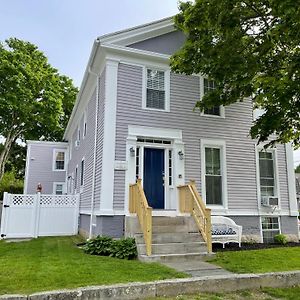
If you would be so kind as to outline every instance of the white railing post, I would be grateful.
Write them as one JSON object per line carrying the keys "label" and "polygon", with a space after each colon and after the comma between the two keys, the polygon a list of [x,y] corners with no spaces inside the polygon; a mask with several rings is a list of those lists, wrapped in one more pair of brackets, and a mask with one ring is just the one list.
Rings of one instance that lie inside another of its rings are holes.
{"label": "white railing post", "polygon": [[4,206],[9,205],[9,194],[6,192],[4,192],[3,197],[2,213],[1,220],[0,235],[1,233],[0,239],[5,238],[5,236],[7,228],[7,214],[8,210],[6,210],[10,207],[6,207]]}

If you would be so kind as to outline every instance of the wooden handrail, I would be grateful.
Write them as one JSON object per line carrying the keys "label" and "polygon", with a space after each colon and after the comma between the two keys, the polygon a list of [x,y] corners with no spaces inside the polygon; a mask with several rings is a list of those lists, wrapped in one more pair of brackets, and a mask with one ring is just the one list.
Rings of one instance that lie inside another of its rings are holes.
{"label": "wooden handrail", "polygon": [[148,256],[152,254],[152,208],[148,204],[141,182],[141,179],[138,179],[136,184],[130,184],[129,205],[129,213],[136,213],[138,217],[141,228],[142,229],[146,247],[146,253]]}
{"label": "wooden handrail", "polygon": [[198,228],[202,235],[204,240],[207,244],[207,248],[208,254],[212,252],[211,224],[211,210],[206,207],[201,197],[198,192],[194,181],[190,181],[190,183],[186,185],[178,186],[179,192],[179,202],[180,200],[179,207],[181,213],[190,213],[194,218]]}

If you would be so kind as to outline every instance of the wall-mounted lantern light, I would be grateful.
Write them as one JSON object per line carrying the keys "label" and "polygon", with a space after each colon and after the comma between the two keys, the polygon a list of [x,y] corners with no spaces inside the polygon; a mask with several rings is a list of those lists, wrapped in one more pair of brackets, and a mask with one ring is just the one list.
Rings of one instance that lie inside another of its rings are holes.
{"label": "wall-mounted lantern light", "polygon": [[182,150],[181,149],[178,153],[180,161],[181,160],[185,159],[184,158],[184,154]]}
{"label": "wall-mounted lantern light", "polygon": [[131,157],[135,157],[135,151],[134,147],[132,147],[128,150],[130,151],[130,155]]}

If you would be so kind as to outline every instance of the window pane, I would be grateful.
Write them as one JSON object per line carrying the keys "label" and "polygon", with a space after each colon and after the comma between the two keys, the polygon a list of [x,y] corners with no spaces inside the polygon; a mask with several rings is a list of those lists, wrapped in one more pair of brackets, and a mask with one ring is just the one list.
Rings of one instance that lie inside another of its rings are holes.
{"label": "window pane", "polygon": [[205,108],[204,110],[204,114],[211,115],[215,115],[220,116],[220,106],[215,106],[211,108]]}
{"label": "window pane", "polygon": [[82,160],[81,165],[80,181],[80,185],[82,186],[84,182],[84,160]]}
{"label": "window pane", "polygon": [[55,191],[57,195],[62,195],[63,193],[63,185],[61,184],[56,184],[56,191]]}
{"label": "window pane", "polygon": [[206,174],[213,175],[221,175],[220,153],[220,149],[218,148],[205,148],[205,158],[206,170]]}
{"label": "window pane", "polygon": [[206,203],[209,204],[222,205],[222,177],[220,176],[214,176],[206,175]]}
{"label": "window pane", "polygon": [[64,170],[64,165],[65,153],[63,152],[57,152],[56,154],[55,169],[60,170]]}
{"label": "window pane", "polygon": [[260,159],[260,177],[267,178],[274,178],[274,171],[273,164],[273,160],[270,160]]}
{"label": "window pane", "polygon": [[165,109],[165,91],[160,91],[151,89],[147,89],[147,96],[146,105],[148,108]]}
{"label": "window pane", "polygon": [[161,109],[165,110],[165,85],[164,72],[162,71],[153,70],[147,69],[147,86],[146,103],[146,107],[150,108]]}

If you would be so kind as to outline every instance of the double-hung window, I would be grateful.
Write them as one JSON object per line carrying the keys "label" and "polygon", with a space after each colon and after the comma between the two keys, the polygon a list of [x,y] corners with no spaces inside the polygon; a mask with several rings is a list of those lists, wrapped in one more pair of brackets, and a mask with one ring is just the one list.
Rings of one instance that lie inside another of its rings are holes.
{"label": "double-hung window", "polygon": [[169,80],[170,74],[168,71],[151,68],[145,68],[145,87],[143,103],[143,108],[167,111],[169,110]]}
{"label": "double-hung window", "polygon": [[[203,112],[203,115],[213,116],[217,116],[224,117],[224,107],[222,106],[216,106],[209,108],[205,108]],[[216,87],[215,81],[207,79],[208,78],[203,78],[203,94],[209,93],[209,92],[213,91]]]}
{"label": "double-hung window", "polygon": [[64,193],[64,189],[65,185],[64,183],[54,183],[54,193],[57,195],[62,195]]}
{"label": "double-hung window", "polygon": [[259,165],[260,187],[261,203],[262,203],[267,200],[268,197],[273,196],[277,196],[277,191],[275,173],[275,160],[274,156],[275,152],[273,151],[259,151]]}
{"label": "double-hung window", "polygon": [[220,147],[205,146],[205,180],[206,200],[206,204],[211,205],[223,205],[223,187],[222,189],[223,184],[221,158],[222,156],[221,151],[222,151]]}
{"label": "double-hung window", "polygon": [[262,230],[263,238],[263,242],[266,243],[273,243],[275,235],[279,234],[280,233],[279,218],[280,217],[262,217],[261,220]]}
{"label": "double-hung window", "polygon": [[54,153],[54,170],[64,171],[65,169],[65,151],[61,151],[55,150]]}

